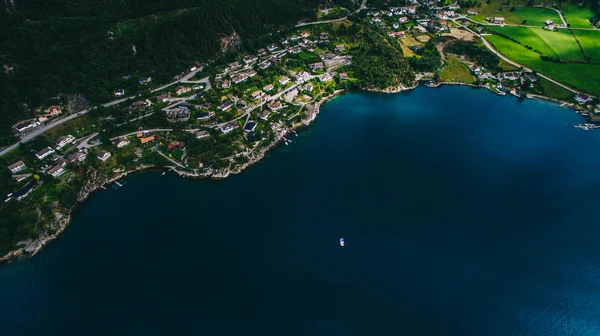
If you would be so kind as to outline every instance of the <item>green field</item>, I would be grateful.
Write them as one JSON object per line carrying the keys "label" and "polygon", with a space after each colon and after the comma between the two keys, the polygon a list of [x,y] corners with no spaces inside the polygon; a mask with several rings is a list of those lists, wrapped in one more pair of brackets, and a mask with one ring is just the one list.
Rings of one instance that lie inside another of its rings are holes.
{"label": "green field", "polygon": [[600,94],[600,76],[594,75],[600,72],[600,66],[596,64],[558,63],[542,61],[540,55],[512,41],[497,35],[493,35],[484,37],[494,45],[497,50],[509,58],[515,61],[550,77],[580,90],[596,95]]}
{"label": "green field", "polygon": [[557,31],[548,31],[541,28],[534,28],[507,26],[503,27],[491,27],[490,25],[489,29],[495,32],[502,33],[513,38],[522,44],[530,47],[535,51],[539,52],[546,56],[568,60],[583,60],[584,58],[579,46],[569,30],[565,29]]}
{"label": "green field", "polygon": [[545,92],[545,95],[552,98],[563,100],[569,100],[573,97],[573,93],[570,91],[547,80],[539,77],[540,86],[541,85]]}
{"label": "green field", "polygon": [[558,25],[562,24],[559,14],[555,11],[551,9],[545,8],[523,7],[516,7],[513,13],[522,21],[526,21],[525,25],[534,26],[544,26],[544,22],[547,20],[552,20]]}
{"label": "green field", "polygon": [[578,39],[587,55],[591,58],[590,63],[600,64],[600,31],[582,30],[573,30]]}
{"label": "green field", "polygon": [[592,26],[589,21],[594,15],[590,9],[586,7],[582,8],[575,4],[565,4],[562,8],[563,15],[570,27],[575,28],[591,28]]}
{"label": "green field", "polygon": [[439,71],[440,80],[446,82],[457,82],[469,84],[475,83],[476,79],[471,73],[467,65],[463,63],[455,56],[449,55],[446,60],[447,64]]}

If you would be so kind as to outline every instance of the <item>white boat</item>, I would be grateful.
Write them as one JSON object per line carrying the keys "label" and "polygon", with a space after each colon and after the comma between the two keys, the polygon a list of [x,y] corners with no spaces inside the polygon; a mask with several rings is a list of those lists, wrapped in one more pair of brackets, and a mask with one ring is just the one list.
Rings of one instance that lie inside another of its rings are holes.
{"label": "white boat", "polygon": [[344,238],[340,238],[339,241],[340,246],[343,247],[345,244]]}
{"label": "white boat", "polygon": [[166,174],[166,172],[164,172],[160,175],[162,176]]}

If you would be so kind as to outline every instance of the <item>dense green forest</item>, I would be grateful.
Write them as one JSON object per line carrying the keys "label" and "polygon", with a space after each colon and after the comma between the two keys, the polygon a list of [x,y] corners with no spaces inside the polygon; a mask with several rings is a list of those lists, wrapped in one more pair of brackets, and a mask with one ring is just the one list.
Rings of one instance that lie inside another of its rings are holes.
{"label": "dense green forest", "polygon": [[[59,94],[81,93],[93,103],[109,101],[115,89],[123,88],[128,92],[138,90],[137,78],[151,75],[154,81],[164,82],[188,68],[195,61],[205,61],[220,51],[219,38],[231,34],[234,30],[247,42],[274,30],[279,26],[292,24],[304,18],[314,18],[317,6],[324,0],[57,0],[15,0],[0,2],[0,26],[0,115],[0,146],[13,142],[11,127],[15,122],[32,115],[32,110]],[[340,5],[348,4],[349,0],[334,0]],[[5,71],[4,65],[15,68],[11,71]],[[123,75],[131,75],[131,79],[123,79]]]}

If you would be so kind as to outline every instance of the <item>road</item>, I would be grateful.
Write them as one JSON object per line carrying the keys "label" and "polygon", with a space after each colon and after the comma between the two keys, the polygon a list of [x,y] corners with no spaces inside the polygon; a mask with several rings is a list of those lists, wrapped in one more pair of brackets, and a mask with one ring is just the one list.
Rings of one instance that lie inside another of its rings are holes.
{"label": "road", "polygon": [[[341,18],[337,19],[323,21],[319,21],[304,23],[297,24],[295,27],[300,27],[312,25],[321,24],[331,23],[336,22],[343,21],[349,18],[346,16]],[[366,9],[367,0],[363,0],[359,9],[358,9],[353,13],[357,13],[364,9]]]}
{"label": "road", "polygon": [[169,132],[174,130],[172,129],[152,129],[148,130],[141,130],[125,134],[114,137],[109,140],[114,140],[119,138],[128,136],[133,135],[138,133],[149,132]]}
{"label": "road", "polygon": [[[510,64],[518,67],[522,67],[524,71],[533,72],[532,69],[514,61],[511,59],[505,56],[497,50],[495,48],[492,44],[485,39],[483,35],[476,32],[472,30],[466,26],[456,21],[460,18],[452,19],[454,23],[464,28],[475,35],[481,38],[482,41],[487,48],[503,60]],[[536,71],[536,75],[553,83],[572,92],[576,94],[580,92],[576,90],[541,73],[537,72]]]}
{"label": "road", "polygon": [[[464,16],[460,15],[462,16],[458,16],[455,18],[451,19],[452,21],[459,20],[464,20],[469,21],[476,24],[484,26],[494,26],[501,27],[505,26],[514,27],[539,28],[543,28],[542,26],[515,24],[503,24],[485,23],[476,21],[468,17]],[[560,26],[555,26],[555,28],[559,29],[582,30],[598,30],[600,29],[592,28],[571,28],[566,26],[566,23],[564,27]],[[562,15],[561,13],[561,17],[562,19]]]}

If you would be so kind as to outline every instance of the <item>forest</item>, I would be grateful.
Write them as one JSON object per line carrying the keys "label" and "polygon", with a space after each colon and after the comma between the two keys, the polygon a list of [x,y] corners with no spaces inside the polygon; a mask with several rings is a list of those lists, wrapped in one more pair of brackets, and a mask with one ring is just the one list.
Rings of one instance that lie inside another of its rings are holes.
{"label": "forest", "polygon": [[[15,141],[12,125],[17,121],[33,116],[33,110],[59,95],[81,94],[93,104],[110,100],[115,89],[124,88],[128,94],[140,89],[136,79],[152,75],[153,81],[166,82],[195,63],[208,60],[220,51],[219,38],[238,32],[245,44],[280,27],[293,24],[302,19],[310,19],[316,17],[316,8],[323,0],[89,0],[13,0],[0,3],[0,29],[0,115],[0,145],[6,145]],[[341,5],[352,3],[348,0],[333,0]]]}

